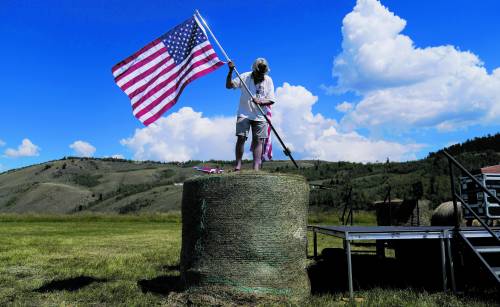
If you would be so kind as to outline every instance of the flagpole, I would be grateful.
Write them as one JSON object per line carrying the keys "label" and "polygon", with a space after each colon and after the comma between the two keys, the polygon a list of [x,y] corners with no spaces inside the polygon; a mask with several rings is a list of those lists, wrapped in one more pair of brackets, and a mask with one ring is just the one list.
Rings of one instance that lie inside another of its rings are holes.
{"label": "flagpole", "polygon": [[[285,145],[283,141],[277,132],[269,119],[262,109],[260,105],[254,102],[258,108],[260,112],[264,117],[279,141],[284,150],[284,154],[289,157],[298,170],[298,165],[292,156],[291,152]],[[202,16],[201,15],[198,10],[195,10],[195,14],[199,17],[201,21],[204,25],[225,57],[228,62],[231,62],[230,58],[221,45]],[[254,97],[250,90],[239,74],[238,70],[234,66],[234,70],[247,92],[253,99]]]}

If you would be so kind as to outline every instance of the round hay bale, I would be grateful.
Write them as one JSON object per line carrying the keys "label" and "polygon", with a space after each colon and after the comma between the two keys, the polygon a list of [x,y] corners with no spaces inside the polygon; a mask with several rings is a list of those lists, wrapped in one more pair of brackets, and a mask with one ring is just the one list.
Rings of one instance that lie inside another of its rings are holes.
{"label": "round hay bale", "polygon": [[[441,204],[433,211],[431,219],[431,226],[453,226],[455,225],[453,201],[449,201]],[[463,217],[463,209],[461,203],[457,201],[458,217],[461,224]]]}
{"label": "round hay bale", "polygon": [[282,297],[293,300],[299,300],[309,295],[310,287],[306,270],[307,220],[309,189],[308,185],[302,176],[286,174],[258,172],[244,172],[219,175],[203,176],[184,182],[182,206],[182,231],[181,278],[190,293],[226,294],[230,298],[240,295],[247,297],[252,294],[256,299],[262,299],[263,295],[271,297]]}

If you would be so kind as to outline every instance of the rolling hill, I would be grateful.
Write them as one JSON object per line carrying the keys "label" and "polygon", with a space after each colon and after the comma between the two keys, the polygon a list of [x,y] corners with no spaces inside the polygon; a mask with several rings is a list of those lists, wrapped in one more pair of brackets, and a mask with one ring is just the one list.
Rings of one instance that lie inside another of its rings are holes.
{"label": "rolling hill", "polygon": [[[0,213],[47,213],[112,212],[122,214],[144,212],[163,212],[180,209],[182,193],[182,184],[188,177],[205,175],[193,169],[194,165],[206,165],[222,167],[227,170],[231,169],[231,161],[189,161],[185,163],[162,163],[151,161],[142,162],[118,159],[110,159],[67,157],[60,160],[51,161],[5,172],[0,174]],[[329,189],[311,189],[310,205],[325,209],[337,209],[341,206],[348,188],[353,188],[353,203],[357,209],[370,209],[369,204],[374,201],[384,199],[390,186],[392,198],[402,198],[413,197],[417,189],[421,198],[430,200],[434,206],[450,198],[450,186],[446,159],[438,151],[421,160],[405,162],[368,163],[334,162],[304,160],[299,161],[300,169],[296,169],[289,161],[274,161],[265,163],[264,170],[271,172],[285,172],[303,174],[310,183],[321,185]],[[500,163],[500,134],[473,139],[447,148],[461,162],[470,170]],[[250,169],[250,161],[244,167]]]}
{"label": "rolling hill", "polygon": [[123,160],[107,159],[71,158],[48,162],[0,174],[0,212],[22,213],[26,212],[43,213],[73,213],[83,211],[116,212],[124,213],[140,211],[166,211],[179,209],[180,204],[182,186],[174,184],[196,174],[189,168],[182,168],[172,165],[150,162],[135,162]]}

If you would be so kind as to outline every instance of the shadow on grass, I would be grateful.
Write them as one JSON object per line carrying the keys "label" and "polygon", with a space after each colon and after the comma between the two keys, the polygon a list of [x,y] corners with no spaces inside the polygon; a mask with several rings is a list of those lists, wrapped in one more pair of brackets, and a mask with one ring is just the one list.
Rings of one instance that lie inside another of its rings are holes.
{"label": "shadow on grass", "polygon": [[163,270],[172,271],[179,271],[180,269],[180,265],[178,264],[174,265],[164,265],[161,267]]}
{"label": "shadow on grass", "polygon": [[163,276],[159,276],[149,280],[143,279],[145,280],[138,280],[137,284],[143,293],[151,293],[163,295],[167,295],[173,292],[179,292],[184,290],[181,284],[180,276],[171,276],[165,275]]}
{"label": "shadow on grass", "polygon": [[[380,258],[372,254],[358,254],[352,253],[352,260],[353,284],[355,290],[367,290],[375,288],[381,288],[404,289],[409,288],[420,289],[424,289],[428,291],[442,291],[442,277],[439,262],[437,264],[424,256],[420,255],[420,259],[412,259],[412,261],[405,262],[391,258]],[[347,263],[346,256],[342,248],[328,248],[323,250],[322,254],[316,262],[308,268],[308,273],[311,285],[311,290],[312,294],[333,294],[348,291]]]}
{"label": "shadow on grass", "polygon": [[71,291],[75,291],[80,289],[86,286],[96,282],[106,282],[106,279],[100,279],[88,276],[80,276],[72,278],[58,280],[54,280],[48,283],[33,291],[38,292],[51,292],[64,290]]}

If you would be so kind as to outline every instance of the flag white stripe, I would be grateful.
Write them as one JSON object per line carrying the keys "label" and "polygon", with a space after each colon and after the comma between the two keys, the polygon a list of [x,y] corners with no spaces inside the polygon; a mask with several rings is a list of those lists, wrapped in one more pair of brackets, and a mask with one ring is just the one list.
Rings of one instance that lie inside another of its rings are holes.
{"label": "flag white stripe", "polygon": [[[216,64],[220,61],[217,57],[204,64],[197,67],[192,70],[179,81],[179,77],[174,80],[169,84],[173,84],[168,89],[172,88],[176,84],[178,84],[177,89],[172,93],[166,97],[158,104],[152,109],[146,113],[142,115],[140,120],[144,121],[155,114],[162,108],[172,100],[177,95],[185,81],[195,74],[210,68]],[[162,93],[156,93],[147,100],[150,101],[146,104],[142,104],[142,109],[151,104],[156,102],[161,96],[166,91],[162,91]],[[135,115],[140,112],[133,109],[133,114]],[[144,120],[141,119],[144,118]]]}
{"label": "flag white stripe", "polygon": [[137,56],[135,59],[121,67],[120,68],[113,72],[113,76],[116,78],[127,70],[133,65],[142,60],[146,58],[163,47],[165,46],[161,40],[160,42],[144,52]]}
{"label": "flag white stripe", "polygon": [[[189,59],[191,54],[199,50],[210,43],[207,41],[197,46],[192,50],[190,54],[184,61],[177,65],[166,74],[160,77],[153,83],[149,85],[144,91],[130,99],[132,105],[142,98],[143,95],[147,94],[150,90],[154,89],[157,85],[166,80],[173,74],[175,73],[186,64]],[[216,52],[212,48],[202,54],[190,60],[194,62],[198,61],[200,57],[204,57],[211,54]],[[134,91],[129,88],[124,92],[128,95]],[[143,83],[142,85],[146,84],[148,83]]]}
{"label": "flag white stripe", "polygon": [[[263,157],[267,160],[271,160],[272,158],[272,150],[271,129],[269,126],[268,131],[268,137],[266,141],[266,146]],[[268,116],[269,120],[271,121],[272,114],[269,111]]]}
{"label": "flag white stripe", "polygon": [[118,81],[117,84],[120,88],[122,86],[134,78],[157,64],[161,61],[169,57],[168,52],[167,54],[166,49],[164,53],[162,53],[153,60],[146,64],[139,67],[131,73],[126,76]]}
{"label": "flag white stripe", "polygon": [[[195,68],[188,74],[179,82],[172,82],[176,84],[179,83],[179,85],[175,91],[164,99],[157,105],[152,109],[140,117],[139,119],[141,122],[145,122],[148,119],[153,116],[159,111],[167,104],[175,98],[180,90],[181,90],[182,86],[190,77],[199,72],[210,68],[220,62],[219,58],[214,58],[208,62]],[[136,113],[134,109],[134,111],[134,116]],[[151,97],[152,99],[156,94]],[[159,97],[160,95],[156,96]]]}
{"label": "flag white stripe", "polygon": [[[145,95],[152,90],[154,90],[157,85],[165,81],[171,76],[179,71],[179,69],[183,67],[186,61],[184,61],[180,64],[179,64],[164,75],[160,77],[147,87],[144,91],[137,95],[131,98],[131,104],[133,105],[138,101]],[[212,48],[204,53],[191,59],[191,65],[205,58],[209,55],[216,53]],[[148,105],[151,101],[151,100],[155,100],[153,96],[142,102],[133,112],[137,112],[144,108],[144,105]],[[164,87],[154,94],[156,95],[160,95],[167,91],[175,82],[169,82],[170,87]],[[126,93],[129,94],[128,89],[127,89]]]}
{"label": "flag white stripe", "polygon": [[[151,79],[152,79],[162,72],[174,63],[174,61],[171,57],[168,61],[146,76],[142,78],[131,86],[124,90],[127,95],[129,95],[142,86],[149,83]],[[146,88],[142,93],[147,90]]]}

